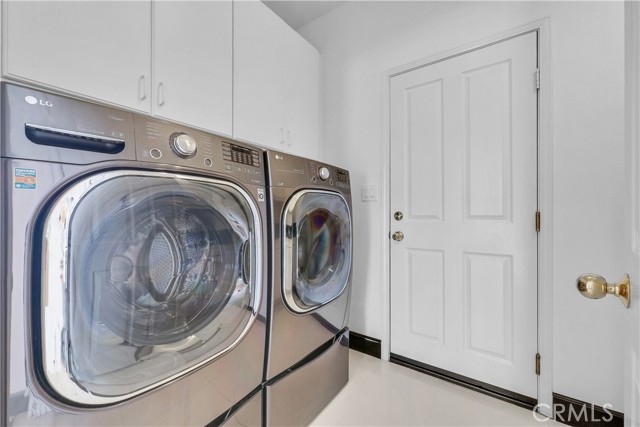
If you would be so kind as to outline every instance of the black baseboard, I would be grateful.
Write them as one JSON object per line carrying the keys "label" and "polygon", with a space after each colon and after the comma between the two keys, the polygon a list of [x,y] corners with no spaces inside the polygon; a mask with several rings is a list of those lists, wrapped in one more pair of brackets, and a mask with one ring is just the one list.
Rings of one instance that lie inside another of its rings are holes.
{"label": "black baseboard", "polygon": [[533,410],[537,403],[536,399],[495,386],[467,377],[429,365],[399,355],[391,353],[390,361],[395,363],[426,374],[464,387],[518,406],[526,409]]}
{"label": "black baseboard", "polygon": [[349,348],[366,354],[377,358],[381,358],[381,340],[373,338],[351,331],[349,333]]}
{"label": "black baseboard", "polygon": [[594,427],[598,426],[617,427],[624,427],[624,414],[620,412],[611,410],[607,405],[599,406],[558,394],[553,393],[553,405],[554,419],[559,422],[575,427]]}

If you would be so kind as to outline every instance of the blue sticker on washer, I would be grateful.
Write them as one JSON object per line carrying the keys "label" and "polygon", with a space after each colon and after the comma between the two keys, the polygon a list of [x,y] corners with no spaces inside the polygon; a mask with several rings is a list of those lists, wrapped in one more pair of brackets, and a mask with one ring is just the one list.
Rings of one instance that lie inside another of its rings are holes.
{"label": "blue sticker on washer", "polygon": [[36,189],[37,185],[36,169],[16,168],[14,170],[14,180],[16,189]]}

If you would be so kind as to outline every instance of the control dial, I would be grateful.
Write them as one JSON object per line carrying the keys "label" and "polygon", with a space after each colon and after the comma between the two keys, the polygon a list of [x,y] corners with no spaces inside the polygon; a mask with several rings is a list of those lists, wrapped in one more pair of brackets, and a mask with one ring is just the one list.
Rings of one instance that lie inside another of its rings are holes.
{"label": "control dial", "polygon": [[192,137],[184,133],[175,133],[170,136],[170,145],[175,154],[182,158],[188,158],[193,157],[196,153],[197,149],[197,145],[196,140]]}
{"label": "control dial", "polygon": [[330,172],[328,168],[323,166],[318,169],[318,174],[321,180],[326,181],[330,176]]}

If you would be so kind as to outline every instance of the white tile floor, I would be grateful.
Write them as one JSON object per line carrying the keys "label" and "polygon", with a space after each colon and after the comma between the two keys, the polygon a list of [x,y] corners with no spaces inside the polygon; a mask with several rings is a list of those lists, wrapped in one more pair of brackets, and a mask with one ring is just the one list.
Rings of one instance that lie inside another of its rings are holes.
{"label": "white tile floor", "polygon": [[564,426],[551,420],[539,422],[535,419],[530,411],[439,379],[351,350],[350,355],[350,379],[348,384],[312,422],[312,426]]}

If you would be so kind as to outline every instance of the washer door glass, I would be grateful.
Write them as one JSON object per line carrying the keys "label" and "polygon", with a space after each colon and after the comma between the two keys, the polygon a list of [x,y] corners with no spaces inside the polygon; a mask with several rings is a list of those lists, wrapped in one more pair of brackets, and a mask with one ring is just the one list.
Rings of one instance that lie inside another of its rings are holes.
{"label": "washer door glass", "polygon": [[249,329],[256,316],[260,301],[261,269],[256,251],[261,247],[258,210],[244,190],[232,184],[216,180],[164,173],[133,171],[113,171],[92,176],[75,183],[55,199],[47,213],[43,228],[42,278],[40,292],[42,354],[41,365],[50,387],[66,401],[88,405],[104,405],[129,398],[193,370],[234,347]]}
{"label": "washer door glass", "polygon": [[306,190],[297,193],[288,200],[284,212],[282,236],[283,252],[283,276],[282,291],[286,305],[294,313],[307,313],[324,305],[337,298],[348,287],[352,253],[351,216],[347,202],[340,194],[326,191]]}

